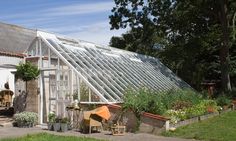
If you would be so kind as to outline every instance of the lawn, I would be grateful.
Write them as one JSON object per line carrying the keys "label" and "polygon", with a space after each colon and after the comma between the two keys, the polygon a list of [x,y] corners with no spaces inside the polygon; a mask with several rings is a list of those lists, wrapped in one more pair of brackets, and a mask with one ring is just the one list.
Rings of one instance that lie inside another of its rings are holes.
{"label": "lawn", "polygon": [[188,138],[201,140],[212,141],[231,141],[236,140],[236,112],[234,111],[232,111],[210,119],[197,123],[178,128],[176,131],[170,132],[172,131],[167,132],[163,132],[162,135],[167,136],[175,137]]}
{"label": "lawn", "polygon": [[64,136],[54,135],[46,133],[40,133],[38,134],[33,134],[17,138],[11,138],[1,139],[1,141],[103,141],[105,140],[101,140],[90,138],[82,137],[68,136]]}

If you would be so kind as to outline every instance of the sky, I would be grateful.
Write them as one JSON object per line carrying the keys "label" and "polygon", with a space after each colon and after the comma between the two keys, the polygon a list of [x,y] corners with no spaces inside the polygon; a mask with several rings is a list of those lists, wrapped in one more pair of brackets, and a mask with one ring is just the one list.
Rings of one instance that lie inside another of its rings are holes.
{"label": "sky", "polygon": [[127,29],[114,30],[110,30],[109,19],[109,15],[111,14],[111,10],[115,5],[113,0],[0,0],[0,21],[5,23],[14,24],[28,28],[35,29],[56,33],[83,40],[103,45],[108,45],[111,37],[114,36],[119,36],[127,31]]}

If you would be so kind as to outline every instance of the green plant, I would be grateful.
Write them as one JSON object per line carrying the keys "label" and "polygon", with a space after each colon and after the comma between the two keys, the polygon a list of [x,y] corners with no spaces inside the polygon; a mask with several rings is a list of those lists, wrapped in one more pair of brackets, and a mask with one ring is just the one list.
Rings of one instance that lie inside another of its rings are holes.
{"label": "green plant", "polygon": [[[201,102],[197,104],[190,107],[185,107],[181,109],[171,110],[167,110],[165,114],[164,115],[170,118],[171,123],[177,123],[179,121],[194,117],[200,116],[205,114],[209,112],[213,112],[217,112],[219,107],[218,107],[216,102],[213,100],[202,100]],[[209,110],[210,108],[210,111]]]}
{"label": "green plant", "polygon": [[68,123],[69,121],[70,120],[66,117],[62,118],[60,122],[63,123]]}
{"label": "green plant", "polygon": [[142,88],[137,91],[130,89],[127,90],[124,96],[124,100],[123,107],[125,109],[132,109],[138,116],[142,111],[149,112],[155,114],[161,114],[165,113],[168,109],[181,109],[185,108],[190,107],[197,104],[201,102],[202,98],[203,99],[201,95],[191,90],[171,90],[162,92],[158,92],[150,90],[145,88]]}
{"label": "green plant", "polygon": [[187,102],[185,101],[180,101],[178,100],[173,103],[172,104],[172,108],[170,109],[178,110],[191,107],[192,105],[192,103],[188,101]]}
{"label": "green plant", "polygon": [[222,106],[226,106],[230,105],[231,101],[228,97],[224,95],[219,95],[221,96],[217,97],[216,101],[218,105],[224,107]]}
{"label": "green plant", "polygon": [[56,116],[55,121],[55,123],[60,123],[62,119],[62,117],[60,116]]}
{"label": "green plant", "polygon": [[38,117],[37,113],[31,112],[20,112],[22,113],[18,113],[14,115],[14,119],[17,124],[18,127],[31,127],[35,124],[37,123]]}
{"label": "green plant", "polygon": [[56,119],[56,116],[54,112],[50,113],[48,115],[48,120],[50,123],[54,123]]}
{"label": "green plant", "polygon": [[198,104],[192,106],[192,107],[185,109],[188,119],[189,118],[203,115],[209,112],[209,110],[208,112],[209,108],[211,108],[211,112],[217,112],[219,107],[218,107],[216,102],[213,100],[203,100]]}
{"label": "green plant", "polygon": [[29,81],[37,78],[40,73],[40,71],[37,67],[37,66],[34,65],[29,62],[24,63],[26,64],[21,63],[17,66],[16,67],[17,70],[15,75],[17,79],[22,79],[24,81]]}
{"label": "green plant", "polygon": [[183,120],[187,119],[187,116],[186,111],[182,110],[167,110],[165,114],[164,115],[169,118],[170,118],[170,122],[174,124],[175,124],[180,121]]}

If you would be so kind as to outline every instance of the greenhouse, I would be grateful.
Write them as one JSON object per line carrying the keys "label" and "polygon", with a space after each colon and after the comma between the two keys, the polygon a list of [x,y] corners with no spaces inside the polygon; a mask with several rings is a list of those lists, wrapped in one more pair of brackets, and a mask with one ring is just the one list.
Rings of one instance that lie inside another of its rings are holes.
{"label": "greenhouse", "polygon": [[129,88],[135,89],[136,90],[143,87],[159,91],[163,91],[171,89],[186,88],[191,87],[179,78],[170,70],[161,63],[158,59],[143,55],[106,46],[102,46],[79,40],[56,35],[40,31],[37,31],[37,36],[31,44],[27,52],[26,60],[35,60],[41,70],[40,81],[39,85],[41,98],[41,103],[45,103],[48,111],[55,111],[58,113],[63,113],[66,105],[67,105],[77,99],[81,103],[106,104],[117,103],[121,103],[124,92]]}

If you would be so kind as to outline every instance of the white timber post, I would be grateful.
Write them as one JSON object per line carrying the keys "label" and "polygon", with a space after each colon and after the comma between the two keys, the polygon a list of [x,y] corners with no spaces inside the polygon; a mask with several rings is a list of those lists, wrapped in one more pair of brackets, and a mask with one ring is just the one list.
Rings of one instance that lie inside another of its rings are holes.
{"label": "white timber post", "polygon": [[[39,121],[40,119],[40,124],[43,124],[43,86],[44,88],[43,83],[43,73],[41,70],[40,77],[40,105],[39,103],[40,107],[40,116]],[[42,67],[42,51],[41,40],[42,39],[38,38],[38,44],[36,42],[36,46],[37,44],[39,49],[39,56],[40,56],[39,60],[39,64],[38,66],[40,70]]]}

